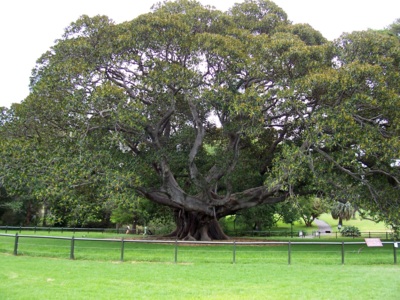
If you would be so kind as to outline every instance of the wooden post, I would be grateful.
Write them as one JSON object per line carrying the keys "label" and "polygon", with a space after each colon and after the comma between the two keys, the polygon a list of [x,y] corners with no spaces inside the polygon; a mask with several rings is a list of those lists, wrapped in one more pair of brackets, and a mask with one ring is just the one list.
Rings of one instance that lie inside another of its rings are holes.
{"label": "wooden post", "polygon": [[74,254],[74,242],[75,244],[74,235],[71,239],[71,244],[70,255],[70,259],[74,260],[75,259]]}
{"label": "wooden post", "polygon": [[125,261],[124,260],[124,239],[122,236],[121,245],[121,262]]}
{"label": "wooden post", "polygon": [[236,241],[234,241],[233,244],[233,264],[235,264],[236,260]]}
{"label": "wooden post", "polygon": [[19,238],[18,233],[16,233],[15,238],[14,249],[14,253],[12,254],[17,255],[18,253],[18,244]]}
{"label": "wooden post", "polygon": [[341,248],[342,256],[342,265],[344,265],[344,253],[345,255],[344,248],[344,241],[342,241],[342,250]]}
{"label": "wooden post", "polygon": [[177,263],[178,251],[178,243],[176,238],[175,244],[175,248],[174,263],[176,264]]}

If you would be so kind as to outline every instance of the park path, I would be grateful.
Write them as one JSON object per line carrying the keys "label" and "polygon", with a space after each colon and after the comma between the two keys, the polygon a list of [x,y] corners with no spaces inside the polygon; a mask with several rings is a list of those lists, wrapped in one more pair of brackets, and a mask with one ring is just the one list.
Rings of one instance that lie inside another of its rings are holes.
{"label": "park path", "polygon": [[326,234],[327,231],[332,232],[332,228],[325,222],[321,220],[317,219],[315,219],[314,222],[318,227],[318,231],[319,231],[321,235],[324,234]]}

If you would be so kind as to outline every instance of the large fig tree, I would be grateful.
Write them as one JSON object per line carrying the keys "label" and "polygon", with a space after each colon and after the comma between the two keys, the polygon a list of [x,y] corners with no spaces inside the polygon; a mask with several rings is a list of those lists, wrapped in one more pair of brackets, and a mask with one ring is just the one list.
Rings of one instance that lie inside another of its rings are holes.
{"label": "large fig tree", "polygon": [[[390,191],[385,197],[398,195],[398,170],[390,164],[399,152],[398,131],[398,114],[389,108],[399,104],[398,83],[398,40],[387,35],[384,44],[375,43],[379,36],[346,36],[337,44],[327,43],[321,34],[307,25],[292,25],[285,13],[270,0],[247,0],[225,13],[201,5],[197,2],[181,0],[156,5],[151,13],[140,16],[129,22],[115,24],[105,16],[82,17],[67,28],[62,38],[40,58],[32,76],[31,94],[21,105],[26,107],[24,117],[36,122],[37,134],[42,130],[56,143],[80,146],[88,143],[93,146],[84,148],[95,155],[108,150],[116,160],[108,159],[107,169],[116,170],[124,166],[123,186],[156,203],[173,208],[178,226],[173,234],[178,238],[209,240],[227,238],[218,225],[218,219],[246,208],[283,201],[291,194],[317,192],[330,196],[333,188],[351,191],[351,195],[366,195],[376,202],[380,192],[374,185],[388,185]],[[90,165],[90,154],[84,157]]]}

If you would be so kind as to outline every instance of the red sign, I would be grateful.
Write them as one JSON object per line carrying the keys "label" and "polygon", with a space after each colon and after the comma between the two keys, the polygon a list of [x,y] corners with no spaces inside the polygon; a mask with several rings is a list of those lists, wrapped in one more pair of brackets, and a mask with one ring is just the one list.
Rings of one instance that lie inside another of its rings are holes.
{"label": "red sign", "polygon": [[368,247],[382,247],[383,245],[380,239],[378,238],[365,238],[365,241]]}

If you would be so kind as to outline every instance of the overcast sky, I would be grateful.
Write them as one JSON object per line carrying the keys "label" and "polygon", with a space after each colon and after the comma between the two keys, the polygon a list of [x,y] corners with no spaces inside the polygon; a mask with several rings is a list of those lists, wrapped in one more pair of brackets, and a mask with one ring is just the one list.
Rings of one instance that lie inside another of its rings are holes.
{"label": "overcast sky", "polygon": [[[150,11],[150,7],[159,0],[70,0],[66,1],[46,0],[1,0],[0,5],[0,58],[1,62],[0,77],[0,106],[10,106],[11,103],[23,100],[28,94],[29,77],[37,59],[53,45],[55,40],[61,37],[64,28],[84,14],[91,16],[99,15],[106,15],[118,23],[132,19],[139,15]],[[337,38],[344,32],[370,29],[382,29],[400,18],[400,0],[275,0],[274,2],[284,9],[290,20],[296,23],[308,23],[330,40]],[[198,0],[204,4],[210,4],[221,10],[225,11],[234,4],[244,0]]]}

